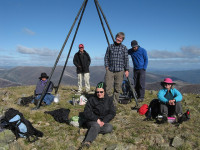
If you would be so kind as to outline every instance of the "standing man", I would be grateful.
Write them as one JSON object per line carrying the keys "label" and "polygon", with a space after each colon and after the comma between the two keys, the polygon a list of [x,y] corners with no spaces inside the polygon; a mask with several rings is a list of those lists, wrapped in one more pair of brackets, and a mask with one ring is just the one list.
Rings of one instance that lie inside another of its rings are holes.
{"label": "standing man", "polygon": [[89,54],[84,50],[84,46],[83,44],[79,44],[79,50],[74,56],[73,62],[77,69],[78,79],[78,92],[81,93],[82,91],[82,79],[84,78],[86,90],[87,94],[90,90],[90,86],[89,79],[90,79],[89,68],[91,61]]}
{"label": "standing man", "polygon": [[106,91],[109,97],[113,95],[112,89],[113,87],[113,82],[114,84],[114,103],[116,107],[118,101],[121,88],[121,86],[123,79],[124,71],[127,78],[129,74],[129,63],[128,54],[128,50],[125,45],[122,44],[123,39],[124,41],[125,36],[123,32],[120,32],[116,35],[114,44],[109,45],[106,52],[104,60],[105,64],[106,72],[105,78],[106,86]]}
{"label": "standing man", "polygon": [[134,69],[133,67],[134,76],[133,78],[134,80],[135,90],[137,94],[138,98],[138,102],[142,102],[144,100],[145,90],[145,81],[146,71],[148,63],[148,58],[146,50],[138,45],[138,42],[135,40],[134,39],[131,43],[132,48],[128,50],[128,54],[132,56],[131,57],[133,62]]}

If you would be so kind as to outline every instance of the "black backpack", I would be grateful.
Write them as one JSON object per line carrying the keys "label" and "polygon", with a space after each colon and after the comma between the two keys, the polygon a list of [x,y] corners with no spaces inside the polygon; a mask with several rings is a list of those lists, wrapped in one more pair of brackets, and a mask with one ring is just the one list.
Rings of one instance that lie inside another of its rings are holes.
{"label": "black backpack", "polygon": [[38,130],[33,127],[30,121],[25,119],[22,113],[19,112],[19,111],[12,108],[10,108],[5,112],[5,116],[0,120],[0,124],[2,128],[8,129],[12,131],[16,137],[16,139],[23,137],[27,138],[29,142],[33,142],[37,140],[38,138],[43,136],[43,134],[42,132]]}
{"label": "black backpack", "polygon": [[148,110],[145,115],[146,115],[147,119],[156,119],[156,118],[160,113],[160,103],[158,99],[153,99],[150,103],[148,109]]}

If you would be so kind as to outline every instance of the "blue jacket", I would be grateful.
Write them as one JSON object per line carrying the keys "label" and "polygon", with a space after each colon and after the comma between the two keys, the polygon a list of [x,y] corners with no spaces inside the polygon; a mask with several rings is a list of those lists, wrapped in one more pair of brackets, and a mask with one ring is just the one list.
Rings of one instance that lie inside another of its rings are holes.
{"label": "blue jacket", "polygon": [[[159,101],[166,103],[168,103],[168,100],[164,97],[166,94],[168,90],[166,89],[162,89],[158,92],[158,96],[157,94]],[[178,102],[182,100],[182,94],[176,89],[174,88],[169,91],[172,93],[172,94],[176,102]]]}
{"label": "blue jacket", "polygon": [[134,69],[140,70],[138,69],[144,69],[146,70],[148,63],[148,58],[147,53],[145,49],[141,47],[140,48],[139,46],[137,51],[133,51],[133,50],[132,48],[128,50],[128,53],[131,57],[133,62]]}

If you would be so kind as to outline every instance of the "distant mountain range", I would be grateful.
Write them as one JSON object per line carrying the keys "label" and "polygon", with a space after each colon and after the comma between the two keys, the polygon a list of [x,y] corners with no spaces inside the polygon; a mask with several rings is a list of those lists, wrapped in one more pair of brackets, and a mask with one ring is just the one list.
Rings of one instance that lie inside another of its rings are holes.
{"label": "distant mountain range", "polygon": [[[25,67],[17,67],[9,69],[0,69],[0,87],[20,86],[21,85],[35,85],[37,82],[39,77],[42,72],[46,72],[49,76],[52,69],[53,68],[47,67],[33,67],[27,66]],[[176,83],[177,81],[177,86],[179,89],[183,89],[183,91],[189,91],[189,89],[195,89],[191,87],[194,87],[199,89],[199,85],[193,85],[190,83],[198,83],[200,82],[196,76],[196,78],[192,77],[196,74],[200,73],[200,69],[198,72],[196,69],[194,74],[192,71],[186,72],[181,70],[179,75],[178,71],[172,75],[172,72],[166,73],[162,72],[150,73],[152,72],[147,72],[146,77],[146,81],[147,89],[150,90],[158,90],[160,87],[160,83],[164,78],[168,77],[172,78]],[[103,81],[104,81],[105,70],[104,66],[91,66],[90,69],[90,82],[92,86],[95,86],[98,82]],[[64,72],[61,84],[68,85],[77,85],[77,79],[76,68],[73,66],[67,66]],[[55,71],[52,77],[52,80],[56,86],[58,82],[63,68],[62,66],[57,66],[59,67],[56,67]],[[133,83],[133,72],[131,67],[130,72],[130,76],[129,76],[132,83]],[[183,72],[184,72],[187,77],[183,76]],[[188,89],[184,86],[189,86],[190,88]],[[193,78],[193,80],[190,79]]]}
{"label": "distant mountain range", "polygon": [[183,81],[194,84],[200,84],[200,70],[186,70],[182,71],[154,71],[154,73],[162,75],[169,75],[177,78]]}

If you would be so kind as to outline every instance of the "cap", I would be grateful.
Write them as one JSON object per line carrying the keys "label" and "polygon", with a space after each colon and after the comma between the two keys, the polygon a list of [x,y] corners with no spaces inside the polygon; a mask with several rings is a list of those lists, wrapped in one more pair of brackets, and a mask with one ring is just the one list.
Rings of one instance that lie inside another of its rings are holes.
{"label": "cap", "polygon": [[79,44],[79,48],[83,47],[84,49],[84,45],[83,44]]}
{"label": "cap", "polygon": [[139,46],[137,41],[135,40],[134,39],[131,43],[131,46],[134,47],[138,47]]}

